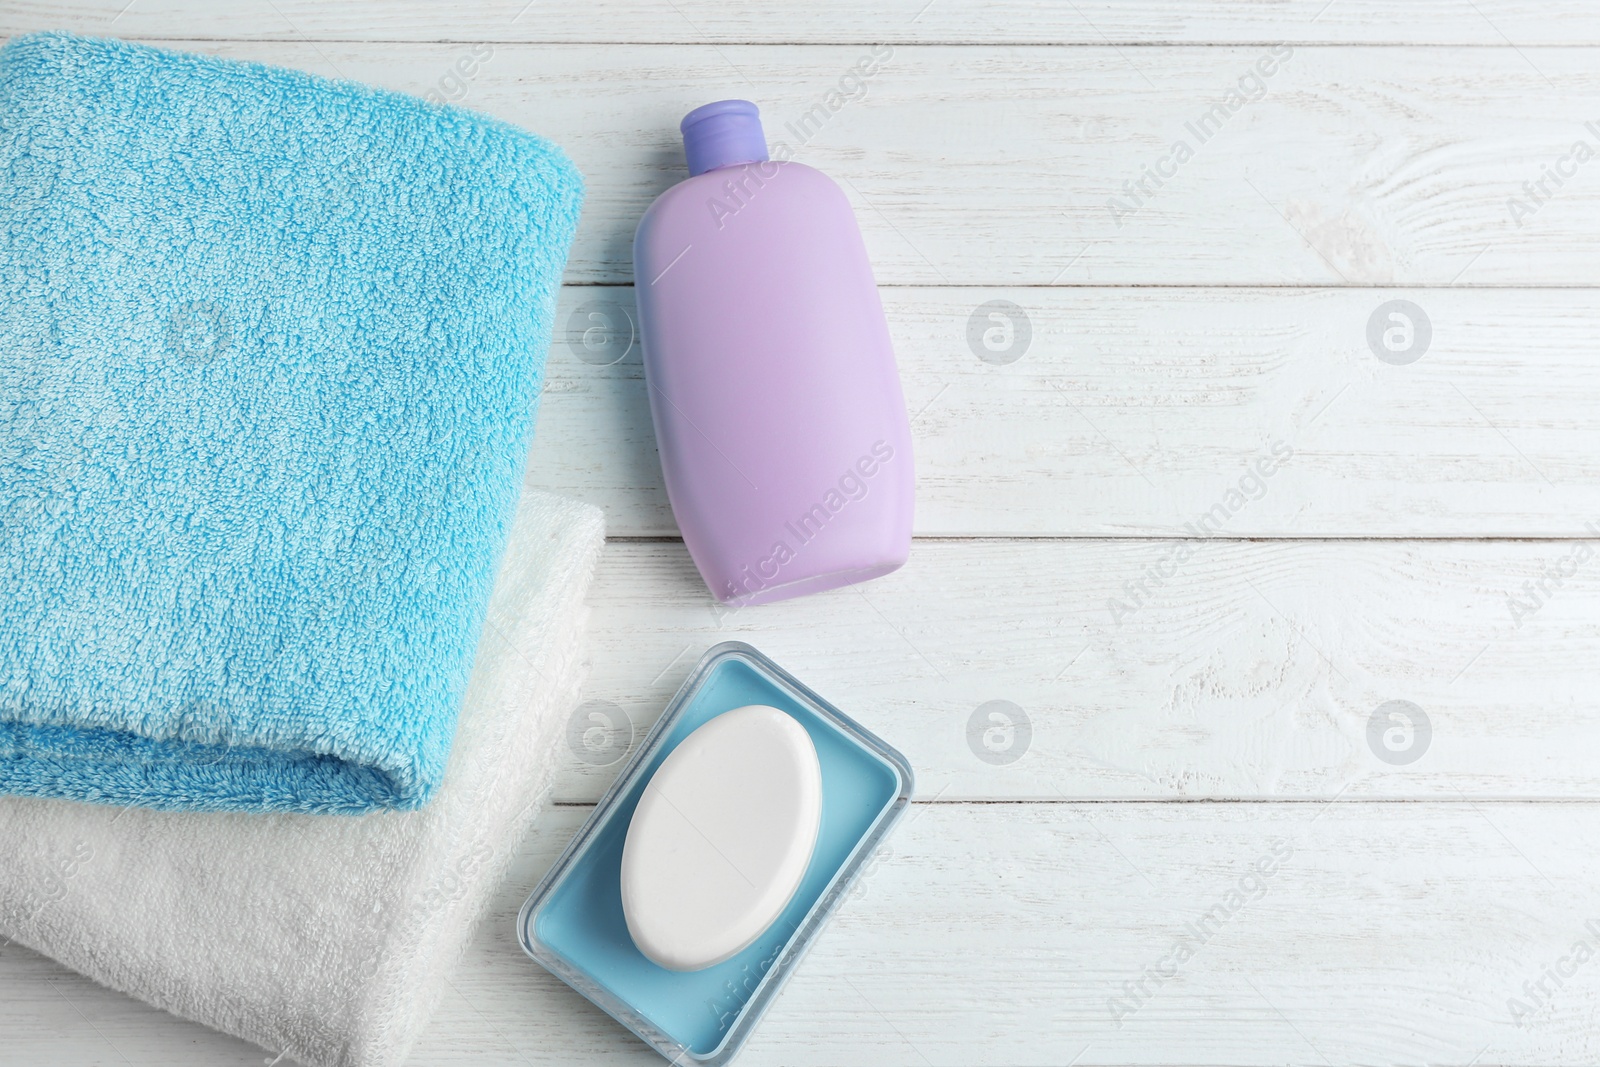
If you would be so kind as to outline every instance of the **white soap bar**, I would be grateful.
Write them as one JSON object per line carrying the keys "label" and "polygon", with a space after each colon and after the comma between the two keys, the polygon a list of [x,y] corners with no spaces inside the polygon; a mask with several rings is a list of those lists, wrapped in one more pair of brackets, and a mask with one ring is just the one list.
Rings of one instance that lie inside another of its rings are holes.
{"label": "white soap bar", "polygon": [[626,835],[621,865],[621,898],[628,931],[641,953],[664,968],[680,971],[700,970],[730,958],[754,942],[782,912],[800,884],[817,840],[822,806],[821,772],[816,750],[805,728],[790,715],[769,706],[750,705],[720,714],[693,731],[661,763],[641,796]]}

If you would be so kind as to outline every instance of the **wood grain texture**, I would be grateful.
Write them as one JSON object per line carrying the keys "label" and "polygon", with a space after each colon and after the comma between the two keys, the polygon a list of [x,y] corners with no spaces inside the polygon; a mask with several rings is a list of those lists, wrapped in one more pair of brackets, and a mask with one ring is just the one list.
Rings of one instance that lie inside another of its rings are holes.
{"label": "wood grain texture", "polygon": [[110,32],[129,37],[387,41],[492,41],[610,43],[796,43],[886,41],[911,43],[1228,44],[1243,42],[1500,45],[1509,40],[1518,45],[1600,43],[1600,16],[1583,0],[1476,0],[1470,5],[1451,0],[1423,0],[1399,5],[1368,0],[1285,0],[1268,4],[1246,0],[1080,0],[1074,3],[1037,3],[1030,0],[895,0],[867,5],[845,0],[790,0],[732,4],[715,0],[611,0],[581,5],[551,5],[521,0],[439,3],[422,0],[379,0],[334,4],[303,0],[242,0],[224,5],[198,0],[11,0],[0,20],[0,34],[72,26],[86,32]]}
{"label": "wood grain texture", "polygon": [[[1575,843],[1600,834],[1600,806],[1592,804],[1342,803],[1325,804],[918,804],[817,943],[741,1057],[741,1065],[890,1065],[1417,1063],[1534,1064],[1593,1062],[1600,962],[1573,963],[1575,942],[1594,948],[1600,859]],[[417,1067],[544,1063],[652,1064],[661,1062],[625,1031],[524,957],[512,936],[516,908],[588,811],[565,807],[541,819],[411,1061]],[[263,1064],[272,1058],[180,1020],[139,1007],[18,949],[8,949],[0,993],[19,1026],[7,1032],[6,1053],[17,1062]],[[1536,1004],[1523,985],[1540,981],[1551,994]],[[1569,970],[1558,988],[1544,973],[1559,965]],[[1512,997],[1532,1009],[1514,1023]]]}
{"label": "wood grain texture", "polygon": [[[1600,154],[1600,10],[1577,0],[999,2],[610,0],[584,5],[263,0],[12,0],[0,9],[0,36],[46,27],[125,36],[429,94],[497,115],[562,143],[590,181],[557,328],[588,328],[582,308],[631,310],[630,236],[644,206],[684,174],[676,122],[691,106],[732,94],[759,100],[771,135],[838,179],[858,211],[893,329],[917,439],[920,539],[905,570],[868,586],[730,614],[716,611],[678,541],[626,541],[671,534],[637,358],[557,336],[529,480],[605,506],[613,535],[593,597],[590,701],[573,716],[557,797],[591,802],[618,771],[625,747],[595,725],[623,715],[639,737],[707,646],[731,637],[751,641],[909,754],[921,802],[790,983],[741,1064],[942,1064],[1595,1063],[1600,963],[1573,964],[1576,942],[1600,948],[1593,839],[1600,824],[1590,755],[1600,743],[1600,559],[1582,554],[1600,515],[1593,339],[1600,324],[1600,165],[1572,151],[1579,140]],[[623,1030],[524,958],[510,934],[515,910],[588,811],[567,805],[540,821],[412,1061],[417,1065],[660,1062]],[[17,946],[0,947],[0,1063],[264,1066],[271,1055],[109,992]],[[1374,310],[1394,298],[1421,306],[1433,330],[1427,354],[1407,366],[1378,361],[1365,338]],[[984,361],[967,338],[973,310],[994,299],[1021,307],[1033,339],[1015,363]],[[1398,699],[1422,708],[1430,730],[1415,763],[1391,760],[1379,706]],[[1189,129],[1282,41],[1294,50],[1204,141]],[[850,66],[884,41],[894,53],[857,99],[825,109]],[[1171,951],[1233,891],[1242,903],[1177,967]],[[1278,441],[1294,452],[1257,490],[1240,482]],[[1173,540],[1221,504],[1228,539]],[[1272,876],[1244,880],[1287,847]]]}
{"label": "wood grain texture", "polygon": [[[918,477],[917,532],[935,536],[1183,536],[1267,456],[1274,473],[1218,528],[1235,537],[1584,537],[1584,522],[1600,522],[1600,390],[1592,353],[1600,328],[1600,298],[1594,290],[1213,290],[1146,288],[940,289],[883,290],[913,426]],[[602,505],[613,536],[676,535],[656,456],[630,288],[579,287],[564,289],[528,482]],[[1407,366],[1382,362],[1367,343],[1368,322],[1395,299],[1421,307],[1433,334],[1423,356]],[[973,315],[1004,346],[1004,318],[1012,319],[1011,364],[968,337]],[[1010,301],[1018,310],[979,311],[991,301]]]}
{"label": "wood grain texture", "polygon": [[[1580,138],[1598,155],[1600,135],[1586,129],[1600,85],[1600,53],[1583,47],[1539,50],[1503,48],[1296,48],[1287,60],[1262,47],[1141,48],[1137,70],[1118,48],[896,46],[857,100],[810,122],[804,142],[792,132],[869,52],[868,46],[496,45],[463,88],[462,102],[549,136],[565,148],[589,179],[588,201],[567,272],[571,283],[628,282],[633,228],[650,200],[684,176],[677,122],[694,105],[735,92],[761,101],[770,138],[836,178],[855,204],[880,283],[895,285],[1589,285],[1600,262],[1600,181],[1567,156]],[[187,47],[356,79],[414,93],[436,92],[472,52],[462,44],[259,42],[204,42]],[[1280,62],[1261,97],[1220,120],[1204,144],[1189,129],[1267,61]],[[1508,204],[1549,167],[1572,171],[1529,215],[1514,216]],[[1173,172],[1157,189],[1145,175],[1146,167]],[[1179,139],[1194,153],[1180,166],[1171,155]],[[1127,185],[1141,180],[1151,192],[1136,198]],[[1119,217],[1113,197],[1139,210]]]}
{"label": "wood grain texture", "polygon": [[[1469,797],[1594,797],[1593,757],[1600,735],[1600,542],[1534,542],[922,541],[902,571],[864,586],[724,614],[706,592],[680,543],[609,544],[593,597],[591,703],[577,712],[556,794],[563,801],[593,801],[613,779],[622,753],[609,734],[581,742],[593,711],[626,713],[640,738],[706,648],[724,639],[748,640],[909,756],[922,798]],[[1395,699],[1423,708],[1432,732],[1410,764],[1386,763],[1367,736],[1374,711]],[[1031,722],[1031,735],[990,733],[987,711],[974,735],[971,721],[981,705],[1008,700]],[[979,749],[1002,748],[1005,762],[986,762]],[[1547,587],[1536,603],[1523,583]]]}

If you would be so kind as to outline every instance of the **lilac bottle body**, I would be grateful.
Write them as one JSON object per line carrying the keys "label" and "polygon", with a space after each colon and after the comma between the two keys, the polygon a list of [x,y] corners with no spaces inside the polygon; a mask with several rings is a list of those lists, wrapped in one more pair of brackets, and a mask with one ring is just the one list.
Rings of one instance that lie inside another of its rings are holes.
{"label": "lilac bottle body", "polygon": [[908,421],[883,310],[861,236],[846,196],[828,177],[799,163],[768,161],[754,104],[724,100],[689,113],[682,126],[692,176],[662,194],[647,211],[636,232],[634,253],[636,292],[652,414],[669,499],[690,554],[714,595],[725,603],[752,604],[784,599],[878,577],[902,566],[910,549],[914,480]]}

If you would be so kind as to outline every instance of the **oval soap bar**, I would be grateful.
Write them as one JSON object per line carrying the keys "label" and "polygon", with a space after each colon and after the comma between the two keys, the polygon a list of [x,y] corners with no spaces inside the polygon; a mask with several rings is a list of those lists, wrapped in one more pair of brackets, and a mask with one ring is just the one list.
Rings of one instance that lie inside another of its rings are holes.
{"label": "oval soap bar", "polygon": [[627,928],[639,951],[660,966],[677,971],[700,970],[728,959],[754,942],[779,916],[800,884],[817,840],[822,806],[821,770],[814,745],[804,727],[790,715],[770,706],[750,705],[720,714],[694,730],[660,764],[639,800],[626,835],[621,864],[621,897]]}

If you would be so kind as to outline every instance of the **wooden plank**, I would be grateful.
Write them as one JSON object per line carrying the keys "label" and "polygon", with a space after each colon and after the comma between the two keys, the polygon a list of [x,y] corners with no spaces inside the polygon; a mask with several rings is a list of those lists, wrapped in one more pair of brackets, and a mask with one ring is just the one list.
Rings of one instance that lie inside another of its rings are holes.
{"label": "wooden plank", "polygon": [[[1598,945],[1592,887],[1600,871],[1594,850],[1571,847],[1600,833],[1600,806],[1593,804],[1339,803],[1329,804],[938,804],[916,807],[809,954],[740,1060],[742,1064],[855,1065],[995,1064],[1366,1063],[1540,1064],[1590,1061],[1600,963],[1575,961],[1574,944]],[[545,1062],[659,1063],[624,1030],[523,957],[511,934],[516,908],[588,811],[569,807],[546,815],[530,838],[411,1061],[418,1067]],[[6,1037],[17,1062],[67,1062],[66,1033],[86,1052],[73,1063],[257,1064],[235,1043],[69,976],[48,962],[11,949],[0,962],[0,988],[22,1026]],[[1535,998],[1524,986],[1540,982],[1551,995]],[[1559,987],[1545,972],[1567,969]]]}
{"label": "wooden plank", "polygon": [[[589,200],[567,273],[569,282],[628,282],[632,229],[650,200],[684,176],[677,124],[685,110],[733,92],[761,101],[771,139],[835,176],[855,203],[880,283],[916,285],[1189,284],[1200,285],[1588,285],[1600,260],[1600,187],[1571,153],[1581,138],[1595,156],[1600,135],[1589,130],[1600,55],[1583,48],[1541,50],[1502,48],[1294,48],[1288,58],[1266,46],[1141,48],[1137,69],[1117,48],[895,46],[854,100],[827,109],[843,78],[874,54],[869,46],[503,45],[479,61],[469,45],[293,42],[197,42],[200,50],[303,68],[417,93],[438,92],[468,62],[461,102],[548,135],[564,146],[589,178]],[[1558,190],[1544,177],[1547,166],[1569,173]],[[1181,139],[1193,154],[1180,163],[1174,147]],[[1168,172],[1158,187],[1145,168]],[[1522,189],[1544,180],[1546,195]]]}
{"label": "wooden plank", "polygon": [[[905,752],[917,771],[917,796],[948,799],[1374,797],[1596,797],[1592,755],[1600,738],[1600,544],[1574,542],[1039,541],[919,541],[903,571],[863,586],[725,614],[711,600],[680,543],[609,544],[594,591],[588,702],[575,712],[555,796],[572,803],[597,799],[619,768],[629,721],[638,740],[707,647],[728,638],[750,642]],[[1391,701],[1409,702],[1419,730],[1407,737]],[[620,725],[617,734],[588,732],[608,719]]]}
{"label": "wooden plank", "polygon": [[870,40],[915,43],[1227,44],[1245,42],[1498,45],[1509,39],[1520,45],[1600,43],[1600,16],[1579,0],[1479,0],[1468,9],[1457,3],[1382,4],[1372,0],[1290,0],[1269,5],[1238,0],[1147,0],[1041,4],[1024,0],[989,0],[981,4],[896,0],[865,5],[844,0],[815,0],[734,4],[705,0],[611,0],[579,6],[530,4],[528,0],[494,0],[447,6],[412,0],[385,3],[378,15],[366,6],[316,3],[312,0],[245,0],[223,6],[198,0],[70,0],[66,3],[12,0],[0,28],[5,33],[68,27],[87,33],[114,33],[130,37],[424,41],[853,43]]}
{"label": "wooden plank", "polygon": [[[888,4],[869,12],[840,0],[751,5],[625,0],[561,9],[506,0],[450,8],[404,0],[381,11],[292,0],[221,5],[153,0],[19,1],[0,13],[0,35],[48,25],[152,39],[254,37],[257,44],[182,44],[457,99],[555,137],[589,175],[590,199],[570,278],[559,322],[595,299],[629,305],[628,239],[643,205],[682,174],[675,121],[689,106],[733,92],[759,99],[774,131],[807,113],[874,41],[897,46],[880,74],[797,151],[839,178],[858,208],[884,291],[917,428],[921,534],[1093,538],[1061,541],[920,541],[905,572],[861,588],[720,616],[676,543],[613,543],[594,598],[592,703],[575,718],[558,797],[591,801],[617,770],[621,752],[583,744],[593,714],[627,713],[640,735],[704,648],[729,636],[754,642],[909,753],[925,800],[816,948],[741,1062],[790,1064],[1431,1062],[1525,1064],[1592,1061],[1600,917],[1590,897],[1599,806],[1585,757],[1597,738],[1594,560],[1578,542],[1161,541],[1221,502],[1233,537],[1587,537],[1600,516],[1593,475],[1595,298],[1586,290],[1443,289],[1444,285],[1589,286],[1600,220],[1587,160],[1553,187],[1590,118],[1596,53],[1600,29],[1592,4],[1497,1],[1379,7],[1374,1]],[[521,957],[509,932],[514,910],[587,811],[565,806],[540,822],[413,1063],[659,1062],[618,1027]],[[670,535],[635,353],[616,365],[557,341],[531,480],[602,503],[617,535]],[[117,996],[15,946],[0,949],[6,1052],[28,1063],[262,1064],[260,1051]],[[1297,46],[1281,72],[1119,227],[1106,206],[1278,41]],[[1364,339],[1373,311],[1393,298],[1421,305],[1434,328],[1429,352],[1409,366],[1378,361]],[[966,339],[971,312],[997,298],[1028,312],[1032,345],[1016,363],[984,362]],[[1172,948],[1233,892],[1248,898],[1168,977]],[[1278,440],[1294,453],[1236,510],[1227,493]],[[840,47],[742,47],[739,42],[832,43]],[[1287,847],[1272,876],[1243,881]]]}
{"label": "wooden plank", "polygon": [[[1384,537],[1583,536],[1585,522],[1600,520],[1600,379],[1593,370],[1593,339],[1600,334],[1600,295],[1592,290],[1464,290],[1068,288],[992,289],[938,287],[883,290],[913,424],[918,479],[917,532],[933,536],[1182,536],[1245,478],[1251,497],[1218,528],[1233,536]],[[613,536],[676,535],[654,447],[630,288],[579,286],[563,292],[528,482],[601,505]],[[1387,309],[1403,299],[1421,310],[1432,338],[1413,364],[1386,363],[1367,342],[1369,322],[1388,327]],[[975,319],[998,352],[969,337]],[[1266,480],[1251,475],[1259,458],[1273,469]]]}

